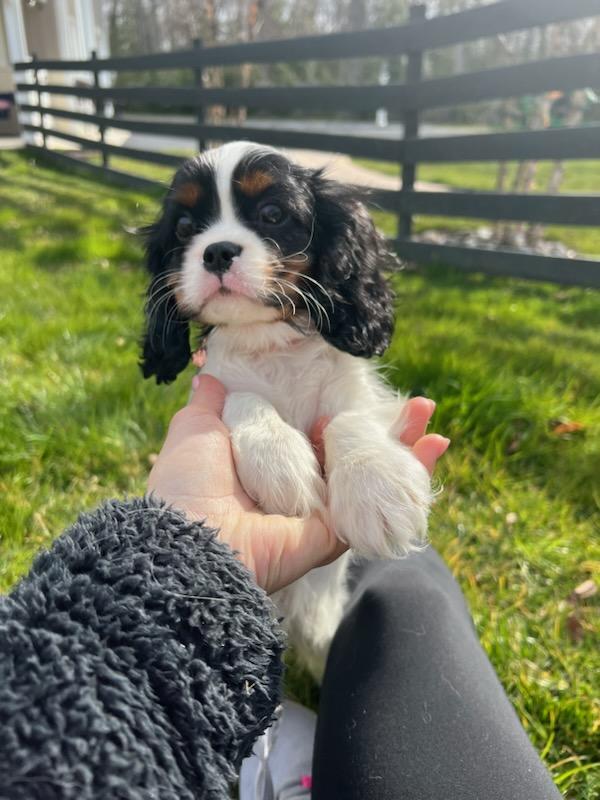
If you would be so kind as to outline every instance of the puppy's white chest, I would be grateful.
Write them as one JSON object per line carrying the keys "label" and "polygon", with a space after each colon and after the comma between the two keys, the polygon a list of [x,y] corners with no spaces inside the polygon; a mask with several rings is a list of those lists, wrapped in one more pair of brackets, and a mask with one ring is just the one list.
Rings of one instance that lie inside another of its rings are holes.
{"label": "puppy's white chest", "polygon": [[306,433],[316,419],[323,412],[323,399],[326,395],[328,386],[335,372],[337,359],[335,351],[324,343],[321,338],[307,339],[283,350],[274,350],[256,353],[224,352],[219,341],[209,343],[207,350],[207,361],[202,371],[217,377],[230,392],[239,391],[255,393],[271,403],[285,422]]}

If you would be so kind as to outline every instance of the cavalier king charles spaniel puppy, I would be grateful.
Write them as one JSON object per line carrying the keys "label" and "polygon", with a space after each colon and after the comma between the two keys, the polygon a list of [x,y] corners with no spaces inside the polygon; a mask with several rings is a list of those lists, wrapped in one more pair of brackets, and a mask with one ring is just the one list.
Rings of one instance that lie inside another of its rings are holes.
{"label": "cavalier king charles spaniel puppy", "polygon": [[[400,558],[424,543],[432,494],[427,469],[396,439],[403,426],[405,401],[382,383],[370,358],[384,353],[393,333],[393,297],[379,266],[387,251],[365,208],[351,189],[294,163],[274,149],[247,142],[234,142],[204,153],[180,166],[164,202],[160,219],[148,229],[147,259],[151,280],[146,307],[148,325],[144,340],[142,367],[145,378],[154,375],[159,383],[173,381],[190,360],[189,322],[198,323],[205,331],[206,362],[201,370],[219,379],[228,390],[223,419],[229,430],[237,471],[245,490],[265,512],[299,516],[323,512],[337,535],[358,555],[374,558]],[[345,585],[349,554],[329,565],[316,569],[274,597],[301,659],[317,677],[321,676],[328,648],[347,600]],[[307,434],[320,416],[332,418],[324,432],[325,469],[323,474]]]}

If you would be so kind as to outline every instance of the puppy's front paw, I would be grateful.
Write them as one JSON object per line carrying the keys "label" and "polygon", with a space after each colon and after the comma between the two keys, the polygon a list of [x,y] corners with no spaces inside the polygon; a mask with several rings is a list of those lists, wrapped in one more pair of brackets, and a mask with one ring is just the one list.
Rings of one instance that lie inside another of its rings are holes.
{"label": "puppy's front paw", "polygon": [[310,445],[300,432],[286,426],[285,434],[272,430],[273,435],[261,446],[255,441],[249,442],[242,430],[235,430],[232,434],[232,444],[239,478],[246,491],[266,513],[294,516],[308,516],[314,511],[324,508],[325,490],[318,463]]}
{"label": "puppy's front paw", "polygon": [[223,420],[231,431],[231,440],[238,476],[245,490],[266,513],[276,513],[288,516],[306,516],[324,507],[325,487],[320,468],[311,444],[303,434],[283,421],[271,406],[253,394],[237,392],[228,396],[223,414]]}
{"label": "puppy's front paw", "polygon": [[377,437],[360,445],[355,441],[348,447],[340,446],[339,438],[327,453],[328,436],[326,431],[328,501],[331,522],[338,537],[348,543],[356,553],[371,558],[400,558],[426,543],[427,519],[432,497],[429,475],[423,466],[406,447],[397,444],[388,437]]}

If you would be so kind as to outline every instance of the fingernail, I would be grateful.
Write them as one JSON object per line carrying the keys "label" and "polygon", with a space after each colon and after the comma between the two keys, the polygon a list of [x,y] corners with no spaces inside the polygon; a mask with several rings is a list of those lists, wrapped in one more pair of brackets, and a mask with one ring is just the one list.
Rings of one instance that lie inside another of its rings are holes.
{"label": "fingernail", "polygon": [[451,443],[451,441],[450,439],[446,437],[442,437],[442,439],[444,443],[444,452],[446,451]]}
{"label": "fingernail", "polygon": [[436,404],[435,401],[429,398],[427,398],[430,405],[431,413],[432,414],[433,414],[436,408]]}
{"label": "fingernail", "polygon": [[197,374],[192,378],[192,388],[194,392],[198,389],[200,381],[200,376],[201,375]]}

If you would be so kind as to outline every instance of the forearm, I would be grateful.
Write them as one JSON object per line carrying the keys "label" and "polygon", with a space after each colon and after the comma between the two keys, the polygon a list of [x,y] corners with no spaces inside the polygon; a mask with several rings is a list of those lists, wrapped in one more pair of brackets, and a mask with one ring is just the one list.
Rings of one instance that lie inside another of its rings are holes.
{"label": "forearm", "polygon": [[108,504],[80,520],[35,561],[30,573],[0,605],[0,798],[148,798],[223,798],[240,762],[269,721],[279,697],[282,640],[273,622],[269,601],[228,547],[215,540],[214,533],[150,499]]}

